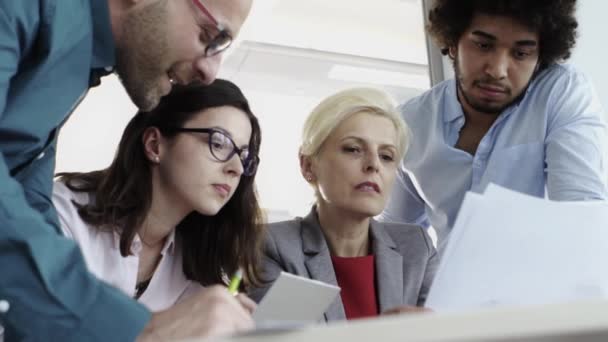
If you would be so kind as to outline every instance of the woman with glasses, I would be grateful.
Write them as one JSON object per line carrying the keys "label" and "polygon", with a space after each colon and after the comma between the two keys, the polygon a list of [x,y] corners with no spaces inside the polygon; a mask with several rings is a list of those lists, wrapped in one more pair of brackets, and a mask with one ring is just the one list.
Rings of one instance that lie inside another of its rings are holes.
{"label": "woman with glasses", "polygon": [[[244,285],[258,284],[260,277],[258,265],[262,218],[254,186],[261,137],[258,121],[251,111],[248,102],[236,85],[219,79],[210,85],[178,86],[168,95],[163,97],[158,107],[149,112],[138,112],[125,129],[114,160],[107,169],[84,173],[62,173],[55,183],[53,198],[64,234],[79,243],[90,272],[137,299],[153,311],[161,311],[206,286],[225,283],[238,270],[242,270]],[[244,309],[251,311],[255,304],[243,294],[238,299]]]}
{"label": "woman with glasses", "polygon": [[409,131],[397,112],[391,98],[380,90],[369,88],[356,88],[337,93],[321,102],[308,117],[304,126],[300,151],[300,164],[303,177],[315,190],[317,202],[306,217],[270,224],[265,244],[264,279],[271,281],[249,292],[254,300],[260,301],[282,271],[341,286],[340,298],[332,303],[325,313],[325,321],[368,317],[388,312],[419,311],[425,300],[437,265],[437,254],[426,231],[420,226],[377,222],[372,218],[382,212],[395,180],[397,168],[407,150],[410,137]]}

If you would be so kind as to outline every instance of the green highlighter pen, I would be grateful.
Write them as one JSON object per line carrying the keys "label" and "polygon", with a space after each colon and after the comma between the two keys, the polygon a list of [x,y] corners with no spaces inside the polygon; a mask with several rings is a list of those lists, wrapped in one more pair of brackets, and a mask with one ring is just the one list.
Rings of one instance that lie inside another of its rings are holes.
{"label": "green highlighter pen", "polygon": [[240,283],[242,279],[242,270],[238,269],[232,277],[229,284],[228,289],[231,294],[236,295],[238,294],[238,289],[240,285]]}

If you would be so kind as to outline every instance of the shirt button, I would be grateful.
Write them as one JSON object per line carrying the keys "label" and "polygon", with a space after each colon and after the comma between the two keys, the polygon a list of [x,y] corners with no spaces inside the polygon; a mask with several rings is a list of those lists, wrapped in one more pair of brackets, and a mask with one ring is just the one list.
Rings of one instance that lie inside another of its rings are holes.
{"label": "shirt button", "polygon": [[36,158],[38,160],[42,159],[45,155],[45,152],[41,152]]}
{"label": "shirt button", "polygon": [[9,310],[10,309],[10,305],[8,301],[4,300],[0,300],[0,313],[7,313]]}

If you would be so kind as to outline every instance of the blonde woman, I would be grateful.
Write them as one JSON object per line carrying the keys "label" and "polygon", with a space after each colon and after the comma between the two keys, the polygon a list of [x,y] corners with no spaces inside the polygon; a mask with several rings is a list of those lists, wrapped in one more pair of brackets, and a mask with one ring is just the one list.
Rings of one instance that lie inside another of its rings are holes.
{"label": "blonde woman", "polygon": [[282,270],[287,272],[341,286],[340,298],[333,302],[325,314],[326,321],[374,316],[387,311],[394,312],[413,310],[424,303],[438,262],[438,257],[429,237],[422,227],[403,224],[380,223],[372,218],[383,210],[395,180],[397,168],[408,148],[410,137],[409,130],[396,111],[394,101],[382,91],[370,88],[357,88],[340,92],[324,100],[312,112],[304,125],[300,155],[300,164],[303,177],[315,189],[316,201],[307,217],[270,224],[265,243],[264,276],[269,282],[251,292],[251,297],[257,301],[261,299]]}

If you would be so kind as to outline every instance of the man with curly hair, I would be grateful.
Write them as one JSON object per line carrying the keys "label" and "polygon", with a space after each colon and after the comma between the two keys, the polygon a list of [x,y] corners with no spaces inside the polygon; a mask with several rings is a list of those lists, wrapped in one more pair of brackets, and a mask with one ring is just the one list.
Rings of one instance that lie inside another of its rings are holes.
{"label": "man with curly hair", "polygon": [[569,58],[576,38],[575,0],[437,0],[429,14],[428,31],[453,62],[455,78],[441,83],[400,107],[403,115],[414,133],[412,145],[402,164],[392,197],[382,216],[384,220],[422,224],[436,229],[440,248],[445,244],[466,191],[483,192],[489,182],[534,196],[567,201],[603,200],[607,198],[605,154],[607,136],[603,112],[589,79],[570,65],[560,63]]}

